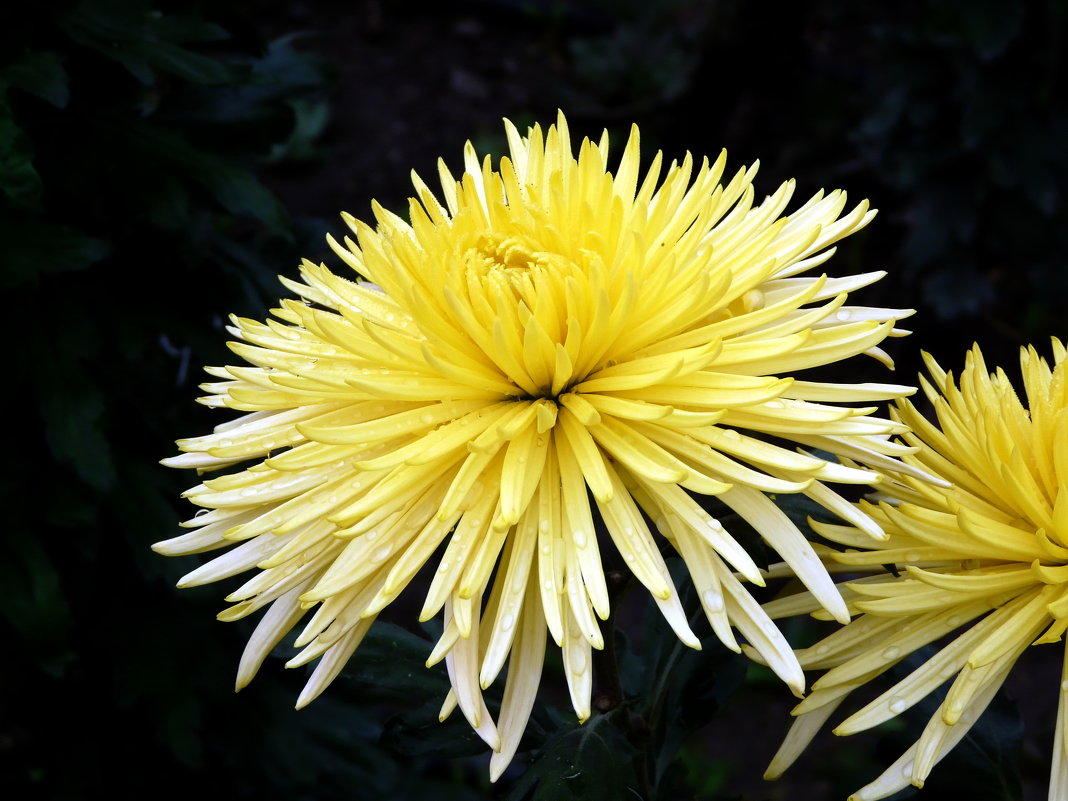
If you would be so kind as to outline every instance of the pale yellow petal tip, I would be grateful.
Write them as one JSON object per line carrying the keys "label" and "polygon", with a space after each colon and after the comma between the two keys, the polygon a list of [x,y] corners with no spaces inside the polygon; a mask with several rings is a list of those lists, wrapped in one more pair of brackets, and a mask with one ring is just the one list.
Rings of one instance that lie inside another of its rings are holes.
{"label": "pale yellow petal tip", "polygon": [[764,666],[768,666],[767,660],[753,647],[747,644],[742,644],[740,647],[740,652],[755,663]]}
{"label": "pale yellow petal tip", "polygon": [[774,760],[766,769],[763,774],[763,779],[767,781],[775,781],[781,778],[789,766],[787,765],[780,766]]}
{"label": "pale yellow petal tip", "polygon": [[507,768],[510,763],[511,759],[505,760],[499,758],[499,752],[495,752],[491,757],[489,771],[489,778],[492,783],[496,783]]}

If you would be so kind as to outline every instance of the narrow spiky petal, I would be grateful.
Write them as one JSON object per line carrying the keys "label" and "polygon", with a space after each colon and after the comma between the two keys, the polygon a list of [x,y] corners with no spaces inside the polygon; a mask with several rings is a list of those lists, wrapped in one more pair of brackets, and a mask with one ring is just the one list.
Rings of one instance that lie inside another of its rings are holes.
{"label": "narrow spiky petal", "polygon": [[[906,425],[874,416],[869,402],[909,394],[907,386],[800,381],[791,373],[864,353],[885,360],[879,344],[910,311],[846,305],[849,295],[883,274],[833,277],[814,271],[832,255],[834,242],[867,225],[874,214],[865,201],[848,210],[845,192],[820,193],[787,214],[795,186],[791,180],[760,202],[753,186],[756,166],[725,176],[726,158],[665,163],[659,153],[643,175],[635,127],[617,164],[609,164],[607,134],[574,150],[562,114],[554,125],[521,133],[506,122],[509,153],[495,168],[467,145],[459,178],[440,164],[440,196],[418,177],[405,217],[373,204],[374,226],[343,214],[351,235],[327,241],[351,272],[345,278],[307,260],[269,322],[234,317],[232,352],[246,364],[210,369],[204,404],[246,412],[207,435],[183,440],[168,466],[227,471],[185,493],[204,513],[189,522],[190,531],[155,547],[167,556],[225,550],[185,576],[189,586],[255,570],[220,617],[233,620],[268,607],[241,661],[238,683],[243,686],[289,629],[306,616],[291,666],[319,660],[301,704],[324,690],[374,621],[428,564],[421,620],[444,614],[445,625],[427,663],[445,662],[452,686],[441,714],[457,708],[495,752],[490,773],[498,777],[516,751],[534,700],[548,637],[561,649],[567,685],[578,718],[590,715],[594,649],[603,648],[611,608],[603,561],[618,558],[654,598],[667,623],[687,646],[699,648],[663,554],[673,548],[686,563],[716,637],[737,651],[736,628],[796,693],[803,690],[803,673],[785,640],[739,579],[763,585],[758,565],[700,499],[718,495],[760,533],[838,619],[847,607],[810,546],[764,493],[802,493],[834,512],[846,504],[829,485],[874,482],[878,475],[848,462],[866,454],[884,468],[909,449],[888,440]],[[503,672],[508,678],[496,723],[481,695]],[[883,531],[859,512],[846,518],[875,538]],[[794,445],[843,458],[828,462]]]}
{"label": "narrow spiky petal", "polygon": [[[858,504],[886,536],[874,544],[866,527],[816,524],[817,532],[848,549],[823,552],[824,558],[856,570],[875,570],[875,575],[846,583],[849,608],[860,615],[818,643],[796,653],[804,668],[827,670],[793,713],[799,716],[768,772],[779,776],[849,694],[921,648],[938,642],[940,649],[901,680],[841,722],[834,730],[839,736],[858,733],[896,717],[948,683],[948,692],[916,743],[879,777],[850,797],[859,801],[885,798],[910,784],[921,787],[937,763],[968,733],[1028,646],[1061,641],[1068,626],[1068,365],[1063,345],[1054,339],[1052,365],[1028,347],[1021,355],[1023,393],[1017,392],[1004,371],[989,372],[978,347],[971,349],[958,379],[925,355],[931,380],[920,379],[938,421],[926,420],[908,400],[898,399],[893,417],[911,426],[903,438],[910,449],[896,470],[880,465],[887,475],[879,486],[880,505]],[[1064,727],[1068,681],[1056,688],[1058,713],[1049,790],[1050,801],[1062,800],[1068,792],[1068,757]],[[775,600],[767,611],[786,614],[816,610],[819,599],[809,594]]]}

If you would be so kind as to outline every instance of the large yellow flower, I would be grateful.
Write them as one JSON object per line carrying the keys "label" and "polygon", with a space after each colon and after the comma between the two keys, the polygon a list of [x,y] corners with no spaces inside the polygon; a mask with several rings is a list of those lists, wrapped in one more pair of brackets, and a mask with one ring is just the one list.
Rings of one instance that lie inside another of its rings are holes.
{"label": "large yellow flower", "polygon": [[[1018,658],[1031,645],[1060,642],[1068,625],[1068,363],[1062,343],[1053,341],[1053,368],[1031,348],[1022,351],[1024,403],[1003,371],[989,374],[978,346],[970,352],[958,383],[928,357],[933,384],[921,382],[937,414],[938,426],[928,421],[907,401],[899,402],[899,418],[913,429],[904,439],[919,450],[904,461],[945,480],[941,484],[898,474],[879,485],[880,504],[860,504],[891,536],[874,549],[861,531],[845,526],[816,526],[821,535],[855,549],[826,555],[848,570],[879,569],[879,574],[846,583],[846,599],[859,617],[816,644],[797,653],[805,668],[828,669],[793,713],[799,716],[767,773],[772,779],[788,767],[851,691],[862,686],[921,647],[950,638],[916,670],[838,725],[834,733],[844,735],[866,730],[901,713],[952,679],[949,692],[917,742],[877,779],[851,797],[857,801],[884,798],[911,783],[921,787],[935,764],[959,742],[994,697]],[[1049,799],[1068,799],[1067,738],[1068,660],[1061,683]],[[816,601],[801,594],[770,603],[765,610],[775,616],[812,610]],[[897,564],[894,574],[884,571],[887,564]]]}
{"label": "large yellow flower", "polygon": [[[911,388],[878,384],[827,384],[777,376],[867,352],[886,360],[877,345],[908,312],[846,305],[847,293],[881,278],[878,272],[842,278],[804,275],[831,256],[830,244],[865,225],[874,214],[864,202],[843,216],[845,193],[818,194],[787,217],[792,181],[755,206],[752,167],[720,186],[725,160],[672,163],[661,178],[661,155],[642,176],[635,127],[614,175],[608,171],[608,138],[584,140],[575,159],[563,116],[545,132],[535,125],[524,138],[507,123],[510,154],[495,170],[468,145],[460,181],[440,167],[444,206],[417,176],[408,221],[375,206],[376,229],[345,215],[356,239],[330,245],[366,284],[304,262],[301,283],[282,280],[301,300],[284,300],[267,323],[235,318],[233,351],[253,366],[213,368],[205,404],[248,412],[205,436],[179,441],[183,453],[165,464],[211,471],[255,459],[253,466],[204,482],[185,495],[206,510],[187,523],[193,531],[155,547],[168,555],[235,547],[184,577],[180,587],[211,582],[257,568],[220,617],[231,621],[269,606],[242,656],[237,686],[246,685],[271,649],[308,613],[292,667],[320,659],[297,705],[308,703],[336,676],[372,623],[429,560],[433,566],[420,619],[444,613],[444,631],[427,664],[445,660],[453,688],[442,714],[457,706],[495,752],[490,771],[495,778],[515,753],[540,680],[547,631],[561,648],[571,697],[579,720],[590,715],[592,649],[604,645],[598,621],[610,613],[601,553],[611,542],[685,644],[698,648],[649,522],[684,559],[718,638],[737,651],[732,623],[798,693],[804,676],[786,641],[734,575],[763,584],[757,564],[696,498],[714,495],[752,524],[837,619],[847,620],[845,603],[804,537],[764,493],[803,493],[881,536],[823,482],[870,483],[875,475],[774,443],[779,439],[888,467],[900,449],[887,436],[902,427],[849,404],[902,396]],[[503,704],[495,724],[480,693],[499,675],[511,653]],[[595,535],[598,516],[609,537]]]}

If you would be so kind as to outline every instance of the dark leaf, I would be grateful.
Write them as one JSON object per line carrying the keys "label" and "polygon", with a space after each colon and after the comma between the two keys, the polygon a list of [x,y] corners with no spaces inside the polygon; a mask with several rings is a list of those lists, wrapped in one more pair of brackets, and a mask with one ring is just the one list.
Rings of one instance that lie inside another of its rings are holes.
{"label": "dark leaf", "polygon": [[38,282],[41,277],[53,274],[83,270],[108,257],[111,250],[110,245],[104,240],[86,235],[68,226],[38,222],[34,220],[9,220],[0,221],[0,241],[4,242],[5,254],[2,280],[0,284],[7,288]]}
{"label": "dark leaf", "polygon": [[64,108],[69,100],[68,76],[62,65],[62,59],[57,53],[45,51],[31,51],[26,53],[0,73],[0,84],[20,89],[36,96],[58,108]]}
{"label": "dark leaf", "polygon": [[596,715],[581,725],[569,724],[552,733],[527,771],[515,784],[507,797],[508,801],[623,801],[643,798],[639,789],[641,785],[635,771],[635,749],[613,722],[613,715]]}
{"label": "dark leaf", "polygon": [[34,208],[41,198],[43,191],[40,178],[33,164],[34,152],[33,145],[15,120],[12,112],[5,99],[0,95],[0,189],[16,206],[27,209]]}

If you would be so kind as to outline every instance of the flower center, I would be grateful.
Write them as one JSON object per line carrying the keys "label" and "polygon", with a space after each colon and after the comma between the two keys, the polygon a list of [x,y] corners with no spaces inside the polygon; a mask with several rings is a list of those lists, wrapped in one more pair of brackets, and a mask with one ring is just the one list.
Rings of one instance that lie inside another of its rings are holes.
{"label": "flower center", "polygon": [[545,264],[550,258],[550,254],[540,252],[536,243],[528,237],[521,235],[504,237],[491,233],[481,235],[476,245],[470,252],[476,258],[481,260],[486,272],[501,272],[507,275],[515,271],[524,272],[539,265]]}

